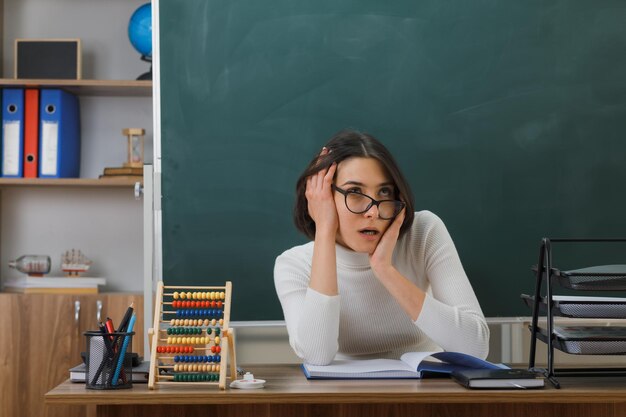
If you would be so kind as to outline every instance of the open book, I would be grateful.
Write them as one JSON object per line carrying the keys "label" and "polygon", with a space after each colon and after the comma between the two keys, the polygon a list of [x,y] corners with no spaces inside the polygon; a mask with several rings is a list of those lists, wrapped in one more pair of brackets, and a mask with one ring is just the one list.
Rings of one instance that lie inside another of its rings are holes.
{"label": "open book", "polygon": [[303,364],[302,368],[307,379],[356,379],[401,378],[419,379],[431,375],[449,375],[453,370],[470,369],[508,369],[506,365],[492,363],[467,354],[454,352],[409,352],[402,355],[400,359],[337,360],[326,366]]}

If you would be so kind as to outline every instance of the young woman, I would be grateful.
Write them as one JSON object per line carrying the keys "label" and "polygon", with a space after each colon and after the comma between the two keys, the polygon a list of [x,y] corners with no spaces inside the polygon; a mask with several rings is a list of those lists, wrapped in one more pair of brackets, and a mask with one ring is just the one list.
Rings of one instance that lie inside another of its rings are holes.
{"label": "young woman", "polygon": [[392,156],[384,146],[370,135],[354,131],[342,131],[335,135],[311,162],[297,182],[294,215],[296,226],[313,241],[287,250],[276,259],[274,274],[276,290],[282,306],[292,348],[303,361],[313,364],[329,364],[339,352],[340,357],[353,356],[398,357],[406,351],[458,351],[485,358],[488,352],[489,330],[478,302],[462,266],[454,245],[443,222],[434,214],[428,211],[413,212],[413,197],[408,185]]}

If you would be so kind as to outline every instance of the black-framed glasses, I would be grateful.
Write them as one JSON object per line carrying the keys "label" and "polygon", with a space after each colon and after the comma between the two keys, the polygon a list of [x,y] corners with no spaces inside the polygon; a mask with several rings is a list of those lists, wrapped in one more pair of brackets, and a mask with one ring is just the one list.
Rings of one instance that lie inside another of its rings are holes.
{"label": "black-framed glasses", "polygon": [[332,188],[336,191],[344,195],[345,199],[345,205],[350,212],[357,214],[361,214],[367,212],[373,205],[377,206],[379,218],[386,220],[390,220],[396,217],[402,210],[405,206],[404,202],[397,200],[376,200],[365,194],[355,191],[342,189],[333,184],[332,183]]}

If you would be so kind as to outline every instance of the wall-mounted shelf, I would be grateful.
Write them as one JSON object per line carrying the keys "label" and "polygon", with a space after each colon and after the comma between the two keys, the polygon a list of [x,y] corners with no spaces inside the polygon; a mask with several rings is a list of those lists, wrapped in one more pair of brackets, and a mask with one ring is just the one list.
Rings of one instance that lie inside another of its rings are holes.
{"label": "wall-mounted shelf", "polygon": [[150,97],[152,94],[152,81],[122,80],[37,80],[7,79],[0,79],[0,87],[61,88],[74,94],[84,96],[101,96],[140,97]]}
{"label": "wall-mounted shelf", "polygon": [[133,187],[137,181],[136,179],[118,178],[97,179],[93,178],[74,178],[52,179],[43,179],[5,178],[0,178],[0,188],[13,187],[22,187],[43,186],[48,187],[53,186],[60,187],[117,187],[121,188],[126,187]]}

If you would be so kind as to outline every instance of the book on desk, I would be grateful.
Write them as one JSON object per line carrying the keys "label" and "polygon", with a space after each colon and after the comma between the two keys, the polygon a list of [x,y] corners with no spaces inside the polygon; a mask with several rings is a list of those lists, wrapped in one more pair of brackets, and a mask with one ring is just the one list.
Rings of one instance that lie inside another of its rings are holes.
{"label": "book on desk", "polygon": [[[147,383],[148,381],[150,365],[150,361],[142,361],[136,366],[132,366],[132,383]],[[87,367],[85,363],[82,363],[74,367],[69,370],[70,374],[70,382],[86,382],[86,375]]]}
{"label": "book on desk", "polygon": [[453,370],[468,369],[508,369],[506,365],[492,363],[467,354],[456,352],[407,352],[397,359],[337,360],[328,365],[321,366],[319,365],[303,364],[302,369],[307,379],[417,379],[436,376],[449,376]]}
{"label": "book on desk", "polygon": [[540,388],[545,387],[544,378],[532,371],[521,369],[466,369],[452,371],[451,378],[467,388],[482,389],[517,389]]}

